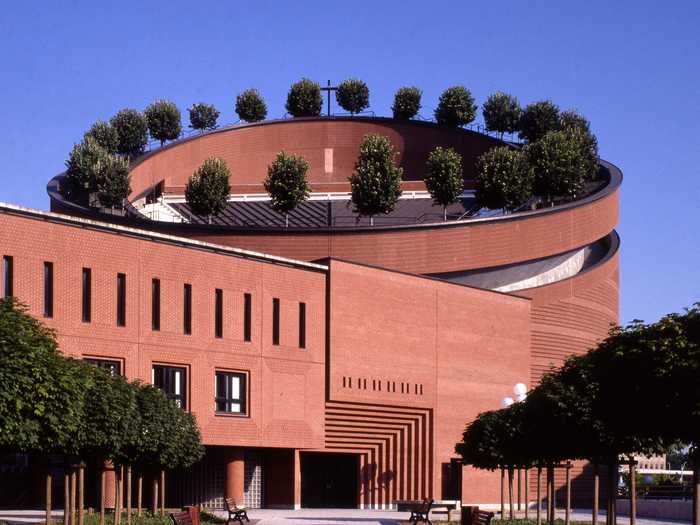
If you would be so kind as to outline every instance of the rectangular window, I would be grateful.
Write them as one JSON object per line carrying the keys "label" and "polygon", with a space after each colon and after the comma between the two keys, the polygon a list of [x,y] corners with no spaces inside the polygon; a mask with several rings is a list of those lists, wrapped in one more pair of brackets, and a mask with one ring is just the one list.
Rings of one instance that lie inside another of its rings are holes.
{"label": "rectangular window", "polygon": [[215,338],[223,338],[223,290],[219,289],[215,289]]}
{"label": "rectangular window", "polygon": [[156,331],[160,331],[160,280],[153,277],[152,282],[152,330]]}
{"label": "rectangular window", "polygon": [[192,288],[191,284],[184,284],[183,297],[183,331],[185,335],[191,335],[192,331]]}
{"label": "rectangular window", "polygon": [[91,322],[91,268],[82,268],[82,321],[86,323]]}
{"label": "rectangular window", "polygon": [[45,318],[53,318],[53,295],[54,297],[53,288],[54,284],[53,267],[53,262],[44,262],[44,273],[43,306],[43,314]]}
{"label": "rectangular window", "polygon": [[217,371],[215,375],[216,387],[215,407],[216,412],[223,413],[246,414],[246,396],[247,390],[246,379],[246,374],[242,373],[225,372]]}
{"label": "rectangular window", "polygon": [[273,298],[273,317],[272,340],[272,345],[279,345],[280,337],[280,326],[279,328],[280,321],[280,300],[277,298]]}
{"label": "rectangular window", "polygon": [[300,302],[299,305],[299,347],[303,349],[306,348],[306,305],[304,302]]}
{"label": "rectangular window", "polygon": [[4,297],[10,297],[14,295],[13,284],[13,256],[3,256],[3,281]]}
{"label": "rectangular window", "polygon": [[186,369],[183,367],[179,367],[160,365],[153,365],[152,374],[154,385],[164,391],[168,399],[174,400],[181,409],[186,409]]}
{"label": "rectangular window", "polygon": [[244,341],[249,343],[252,339],[252,296],[248,293],[244,293]]}
{"label": "rectangular window", "polygon": [[122,273],[117,273],[117,326],[122,327],[126,325],[126,275]]}
{"label": "rectangular window", "polygon": [[97,367],[102,368],[106,370],[113,376],[121,376],[121,362],[117,360],[104,359],[92,358],[85,358],[84,361]]}

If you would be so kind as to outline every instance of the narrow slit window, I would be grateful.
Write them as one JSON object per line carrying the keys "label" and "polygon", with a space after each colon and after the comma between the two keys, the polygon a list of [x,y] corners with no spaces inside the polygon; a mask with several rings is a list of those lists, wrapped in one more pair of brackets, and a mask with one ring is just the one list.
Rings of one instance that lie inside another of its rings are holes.
{"label": "narrow slit window", "polygon": [[244,293],[244,341],[249,343],[252,339],[252,297],[250,293]]}
{"label": "narrow slit window", "polygon": [[124,327],[126,324],[126,275],[123,273],[117,273],[117,326]]}
{"label": "narrow slit window", "polygon": [[54,284],[53,263],[51,262],[44,262],[44,279],[43,302],[43,314],[45,318],[53,318],[53,309],[54,295],[53,288]]}
{"label": "narrow slit window", "polygon": [[161,290],[160,284],[160,280],[155,277],[152,281],[152,330],[156,331],[160,330]]}
{"label": "narrow slit window", "polygon": [[299,348],[306,349],[306,304],[302,301],[299,305]]}
{"label": "narrow slit window", "polygon": [[279,298],[273,298],[273,316],[272,339],[272,345],[280,345],[280,302]]}
{"label": "narrow slit window", "polygon": [[3,281],[4,297],[10,297],[14,295],[13,284],[13,256],[3,256]]}
{"label": "narrow slit window", "polygon": [[183,293],[183,333],[186,335],[191,335],[192,331],[192,284],[184,284]]}
{"label": "narrow slit window", "polygon": [[91,322],[91,268],[82,268],[82,321],[86,323]]}
{"label": "narrow slit window", "polygon": [[219,289],[215,289],[215,338],[223,338],[223,290]]}

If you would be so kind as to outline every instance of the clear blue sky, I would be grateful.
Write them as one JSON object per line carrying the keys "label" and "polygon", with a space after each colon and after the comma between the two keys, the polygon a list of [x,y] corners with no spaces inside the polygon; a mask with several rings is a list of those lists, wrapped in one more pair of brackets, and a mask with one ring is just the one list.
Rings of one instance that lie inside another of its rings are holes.
{"label": "clear blue sky", "polygon": [[61,169],[71,147],[96,118],[107,119],[123,106],[141,109],[156,98],[173,99],[184,112],[193,101],[213,102],[222,112],[222,122],[234,122],[233,100],[239,91],[256,86],[267,100],[270,117],[282,116],[287,86],[304,75],[322,82],[356,76],[366,80],[371,90],[371,110],[388,116],[395,88],[414,84],[424,89],[424,113],[429,115],[441,90],[453,84],[466,84],[479,102],[498,89],[517,95],[523,104],[548,97],[564,108],[576,108],[588,117],[599,139],[601,155],[621,167],[625,175],[622,194],[621,320],[651,320],[700,300],[700,129],[700,3],[694,1],[466,2],[358,1],[353,2],[179,1],[102,1],[8,2],[0,12],[0,153],[0,201],[47,209],[46,181]]}

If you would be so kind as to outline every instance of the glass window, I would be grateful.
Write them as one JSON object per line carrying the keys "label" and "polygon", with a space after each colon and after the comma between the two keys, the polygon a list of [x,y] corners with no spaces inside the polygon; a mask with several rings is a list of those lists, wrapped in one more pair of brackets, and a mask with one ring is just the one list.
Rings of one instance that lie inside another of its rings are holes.
{"label": "glass window", "polygon": [[126,325],[126,275],[122,273],[117,273],[117,326],[122,327]]}
{"label": "glass window", "polygon": [[244,342],[250,342],[252,338],[252,297],[250,293],[244,293]]}
{"label": "glass window", "polygon": [[4,297],[10,297],[14,295],[13,290],[13,256],[3,256],[3,275],[4,293]]}
{"label": "glass window", "polygon": [[43,295],[44,303],[43,313],[45,318],[53,318],[53,284],[54,280],[53,271],[53,262],[44,262],[44,291]]}
{"label": "glass window", "polygon": [[280,302],[279,298],[273,298],[273,316],[272,339],[272,345],[279,345],[280,339]]}
{"label": "glass window", "polygon": [[82,268],[82,321],[87,323],[91,321],[91,268]]}
{"label": "glass window", "polygon": [[219,289],[215,289],[215,338],[223,338],[223,290]]}
{"label": "glass window", "polygon": [[246,381],[247,377],[245,373],[217,371],[215,376],[216,384],[216,393],[215,402],[216,412],[226,413],[247,414],[246,400],[247,386]]}
{"label": "glass window", "polygon": [[184,284],[183,297],[183,333],[186,335],[190,335],[192,332],[192,284]]}
{"label": "glass window", "polygon": [[152,281],[152,330],[156,331],[160,331],[160,280],[155,278]]}
{"label": "glass window", "polygon": [[121,362],[118,360],[103,359],[95,358],[85,358],[84,361],[88,363],[98,367],[107,370],[110,374],[114,376],[118,376],[122,375],[121,366]]}
{"label": "glass window", "polygon": [[303,349],[306,348],[306,304],[302,302],[299,305],[299,347]]}
{"label": "glass window", "polygon": [[175,401],[180,408],[186,409],[186,368],[180,367],[161,365],[153,365],[152,374],[154,387],[155,386],[163,390],[168,398]]}

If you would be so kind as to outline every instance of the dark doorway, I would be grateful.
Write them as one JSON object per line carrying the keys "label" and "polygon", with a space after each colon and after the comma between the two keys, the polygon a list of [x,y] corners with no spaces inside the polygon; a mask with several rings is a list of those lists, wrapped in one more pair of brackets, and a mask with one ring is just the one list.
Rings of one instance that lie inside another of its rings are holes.
{"label": "dark doorway", "polygon": [[301,453],[301,503],[304,508],[356,508],[358,504],[358,480],[359,458],[356,454]]}
{"label": "dark doorway", "polygon": [[442,500],[461,500],[462,484],[462,463],[456,459],[451,459],[450,463],[442,463]]}

